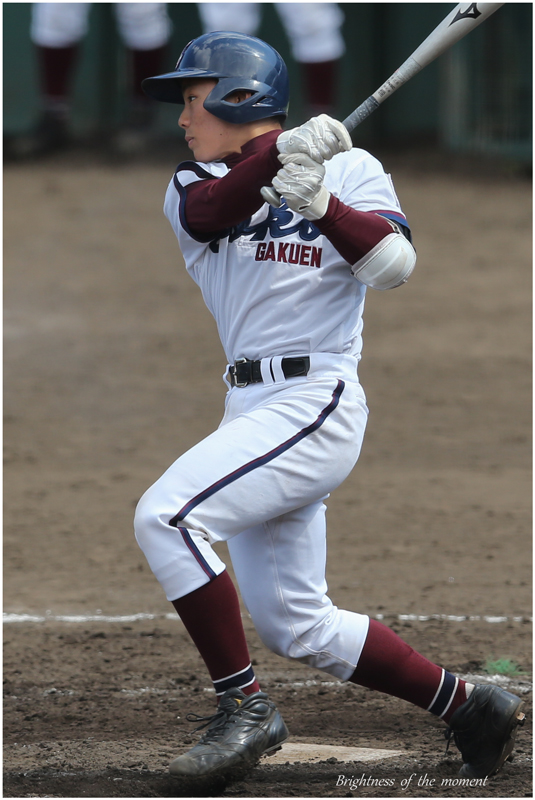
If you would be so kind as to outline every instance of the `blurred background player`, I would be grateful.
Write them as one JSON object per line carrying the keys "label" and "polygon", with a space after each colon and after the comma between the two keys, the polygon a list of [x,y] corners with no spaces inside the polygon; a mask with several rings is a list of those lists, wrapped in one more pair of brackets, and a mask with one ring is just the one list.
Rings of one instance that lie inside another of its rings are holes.
{"label": "blurred background player", "polygon": [[[335,108],[339,60],[345,52],[345,44],[341,30],[344,19],[344,14],[337,3],[288,3],[280,2],[273,4],[279,16],[290,43],[293,57],[301,66],[305,106],[304,114],[305,118],[325,113],[333,116]],[[235,31],[250,35],[257,35],[261,23],[262,3],[198,3],[199,14],[205,33],[216,31]]]}
{"label": "blurred background player", "polygon": [[[33,3],[30,36],[35,46],[39,69],[40,87],[40,114],[36,127],[26,136],[20,138],[16,144],[17,156],[42,156],[61,149],[70,142],[71,94],[73,78],[81,43],[88,31],[88,19],[92,3]],[[172,25],[167,12],[167,3],[113,3],[119,34],[128,52],[130,93],[126,121],[114,142],[119,149],[130,150],[141,147],[153,117],[155,106],[141,90],[141,83],[144,78],[163,69],[166,46],[170,37]]]}

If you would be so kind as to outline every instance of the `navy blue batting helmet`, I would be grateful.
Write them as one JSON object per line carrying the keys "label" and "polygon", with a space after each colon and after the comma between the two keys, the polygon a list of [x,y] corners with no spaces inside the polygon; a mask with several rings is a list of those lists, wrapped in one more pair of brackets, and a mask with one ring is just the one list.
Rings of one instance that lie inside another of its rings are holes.
{"label": "navy blue batting helmet", "polygon": [[[173,72],[146,78],[141,85],[146,94],[159,101],[180,104],[184,102],[180,83],[182,79],[213,78],[217,80],[217,84],[204,101],[204,107],[215,116],[232,123],[244,123],[271,117],[287,117],[289,98],[289,81],[286,65],[277,51],[265,42],[255,37],[232,31],[218,31],[205,34],[191,41],[184,49]],[[240,103],[229,102],[226,98],[238,90],[250,91],[253,95]]]}

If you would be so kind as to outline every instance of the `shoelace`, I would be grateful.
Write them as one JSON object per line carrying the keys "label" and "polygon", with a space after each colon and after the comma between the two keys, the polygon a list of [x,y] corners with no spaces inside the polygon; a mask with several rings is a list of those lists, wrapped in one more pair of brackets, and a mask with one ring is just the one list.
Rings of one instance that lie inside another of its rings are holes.
{"label": "shoelace", "polygon": [[186,719],[190,722],[200,722],[202,723],[192,730],[191,733],[197,732],[205,728],[209,728],[201,736],[201,741],[206,742],[216,739],[221,738],[224,732],[225,726],[237,709],[226,711],[220,708],[215,714],[208,716],[202,716],[192,713],[187,714]]}
{"label": "shoelace", "polygon": [[448,727],[444,732],[444,736],[447,740],[445,753],[446,752],[448,752],[452,737],[453,737],[454,732],[452,728]]}

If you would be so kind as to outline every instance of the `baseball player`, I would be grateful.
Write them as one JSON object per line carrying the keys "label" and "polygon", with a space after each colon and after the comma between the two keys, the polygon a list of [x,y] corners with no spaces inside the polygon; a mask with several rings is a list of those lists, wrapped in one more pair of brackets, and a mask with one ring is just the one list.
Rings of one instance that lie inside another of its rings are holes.
{"label": "baseball player", "polygon": [[[335,607],[327,595],[325,498],[346,478],[358,459],[367,419],[366,399],[357,374],[362,344],[362,315],[367,287],[387,291],[407,281],[416,263],[408,226],[389,177],[375,157],[353,146],[343,125],[325,114],[284,132],[289,96],[287,70],[277,51],[259,39],[236,32],[212,32],[193,40],[182,52],[175,71],[144,80],[143,89],[156,100],[183,105],[179,123],[194,158],[179,165],[169,184],[163,208],[176,234],[188,270],[215,319],[228,363],[225,411],[219,428],[173,463],[140,500],[135,517],[136,538],[150,566],[204,659],[219,702],[214,715],[198,719],[205,730],[196,746],[170,763],[171,774],[190,777],[235,776],[281,746],[289,734],[279,711],[260,686],[249,657],[236,590],[212,544],[226,540],[241,595],[263,642],[274,652],[345,680],[402,698],[445,720],[463,757],[462,775],[473,778],[494,774],[510,754],[518,725],[523,721],[522,700],[498,687],[468,684],[413,650],[387,627],[365,615]],[[270,185],[284,198],[279,208],[266,203],[261,192]]]}
{"label": "baseball player", "polygon": [[[307,3],[275,2],[274,6],[289,41],[293,58],[300,67],[305,102],[309,111],[308,116],[316,116],[322,113],[332,113],[335,105],[339,62],[345,51],[345,44],[342,31],[344,12],[337,2],[315,2]],[[237,3],[201,2],[197,6],[204,32],[230,30],[256,36],[260,28],[266,4],[242,2]]]}
{"label": "baseball player", "polygon": [[[40,115],[34,130],[18,139],[11,147],[15,155],[27,157],[43,155],[63,148],[71,139],[71,85],[82,42],[89,29],[89,17],[92,4],[83,2],[64,2],[58,3],[38,2],[32,4],[30,35],[40,73]],[[152,120],[153,112],[152,104],[140,89],[141,79],[163,68],[165,54],[172,28],[166,3],[136,3],[123,2],[113,4],[119,34],[128,52],[131,74],[127,128],[116,137],[116,145],[130,147],[141,144]]]}

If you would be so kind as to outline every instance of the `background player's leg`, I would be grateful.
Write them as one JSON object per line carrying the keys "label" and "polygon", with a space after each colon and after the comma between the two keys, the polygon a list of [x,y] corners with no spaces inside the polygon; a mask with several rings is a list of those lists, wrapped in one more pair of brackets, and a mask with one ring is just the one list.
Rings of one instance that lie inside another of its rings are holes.
{"label": "background player's leg", "polygon": [[337,99],[339,69],[339,60],[346,50],[341,28],[344,18],[343,12],[337,3],[275,3],[276,7],[291,44],[293,56],[301,67],[305,100],[307,104],[305,111],[305,118],[323,113],[334,115]]}
{"label": "background player's leg", "polygon": [[121,129],[113,138],[113,146],[120,154],[131,155],[141,151],[150,144],[151,130],[156,114],[156,103],[142,91],[141,82],[147,77],[161,73],[164,69],[166,48],[172,31],[172,24],[167,12],[167,3],[115,3],[115,11],[119,32],[128,52],[130,87],[126,117]]}
{"label": "background player's leg", "polygon": [[71,98],[72,82],[81,40],[87,33],[90,3],[33,3],[30,36],[35,47],[39,71],[40,93],[40,115],[36,127],[26,136],[21,137],[16,147],[19,156],[29,156],[42,155],[60,149],[69,143],[70,135]]}
{"label": "background player's leg", "polygon": [[235,31],[250,35],[256,35],[261,24],[261,3],[238,3],[204,2],[197,5],[198,10],[204,33],[220,30],[228,30]]}

